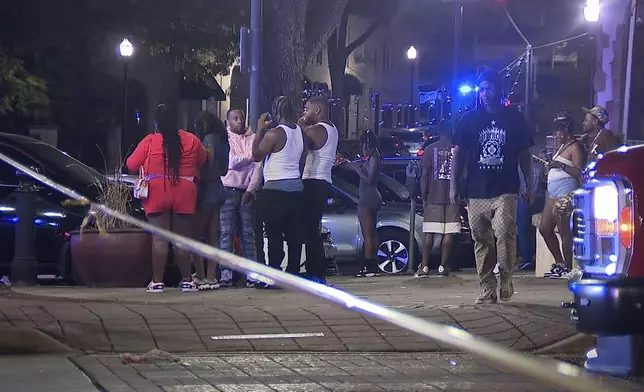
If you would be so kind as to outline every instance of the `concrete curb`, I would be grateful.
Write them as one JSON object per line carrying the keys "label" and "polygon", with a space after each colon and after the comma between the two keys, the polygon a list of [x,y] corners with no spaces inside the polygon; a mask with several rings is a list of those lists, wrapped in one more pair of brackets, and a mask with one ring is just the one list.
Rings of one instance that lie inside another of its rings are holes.
{"label": "concrete curb", "polygon": [[576,334],[560,341],[534,351],[533,353],[539,355],[571,355],[575,356],[580,355],[584,356],[588,351],[596,345],[596,339],[594,336],[581,333]]}
{"label": "concrete curb", "polygon": [[69,354],[78,353],[78,351],[63,343],[51,337],[45,333],[35,328],[26,328],[4,326],[0,328],[0,355],[19,355],[42,354]]}

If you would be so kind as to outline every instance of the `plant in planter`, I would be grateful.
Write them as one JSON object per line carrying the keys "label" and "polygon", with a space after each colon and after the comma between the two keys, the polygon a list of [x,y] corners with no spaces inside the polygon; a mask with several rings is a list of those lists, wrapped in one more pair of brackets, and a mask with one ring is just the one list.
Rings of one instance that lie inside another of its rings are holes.
{"label": "plant in planter", "polygon": [[[70,246],[73,270],[80,281],[87,286],[120,287],[144,287],[150,280],[152,276],[152,239],[149,233],[121,220],[106,214],[97,209],[91,207],[79,230],[70,233]],[[99,191],[97,201],[109,208],[125,214],[132,213],[132,187],[121,179],[120,170],[116,170],[115,175],[102,181],[98,181],[94,184]],[[68,202],[72,204],[79,204],[79,202]]]}

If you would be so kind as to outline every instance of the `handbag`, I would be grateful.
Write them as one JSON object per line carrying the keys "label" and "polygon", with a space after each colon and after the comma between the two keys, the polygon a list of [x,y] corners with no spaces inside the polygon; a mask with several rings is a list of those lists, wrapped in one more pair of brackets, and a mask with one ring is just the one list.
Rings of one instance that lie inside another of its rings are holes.
{"label": "handbag", "polygon": [[[139,174],[137,179],[134,184],[133,194],[134,198],[143,200],[148,198],[149,192],[148,180],[147,179],[143,165],[139,167]],[[150,146],[148,146],[148,155],[146,160],[149,164],[150,154]]]}

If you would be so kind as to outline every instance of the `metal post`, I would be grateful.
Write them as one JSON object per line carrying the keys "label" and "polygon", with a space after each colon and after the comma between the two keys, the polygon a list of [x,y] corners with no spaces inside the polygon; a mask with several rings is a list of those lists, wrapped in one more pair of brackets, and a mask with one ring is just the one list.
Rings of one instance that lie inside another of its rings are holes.
{"label": "metal post", "polygon": [[622,131],[621,133],[625,141],[627,138],[628,132],[631,97],[632,71],[634,36],[637,12],[637,0],[631,0],[629,7],[630,14],[628,43],[627,50],[627,58],[625,79],[624,98],[624,107],[622,125]]}
{"label": "metal post", "polygon": [[128,108],[127,105],[127,95],[129,76],[129,70],[127,60],[124,63],[123,93],[123,124],[121,129],[120,146],[120,153],[119,160],[118,164],[120,165],[124,158],[127,151],[127,145],[126,141],[127,133]]}
{"label": "metal post", "polygon": [[374,94],[375,107],[374,112],[375,110],[374,117],[374,127],[373,125],[374,132],[377,136],[379,134],[381,118],[381,105],[379,92]]}
{"label": "metal post", "polygon": [[409,191],[410,199],[410,225],[408,247],[408,266],[407,273],[411,274],[415,273],[415,238],[416,216],[416,198],[417,192],[418,166],[415,161],[410,161],[406,171],[406,185]]}
{"label": "metal post", "polygon": [[416,60],[411,60],[410,63],[410,101],[409,99],[410,105],[408,111],[408,127],[412,127],[413,116],[414,98],[414,72],[415,70],[414,65],[414,61]]}
{"label": "metal post", "polygon": [[[14,255],[11,267],[11,280],[14,284],[31,285],[37,285],[37,261],[35,253],[36,245],[36,236],[34,224],[36,213],[37,190],[33,178],[20,171],[16,171],[16,175],[19,180],[19,186],[14,194],[17,201],[16,209],[18,221],[15,227],[15,244]],[[37,171],[33,166],[32,170]]]}
{"label": "metal post", "polygon": [[261,106],[261,78],[262,56],[262,16],[263,12],[262,5],[262,0],[251,0],[251,50],[249,108],[249,114],[248,119],[251,126],[254,129],[260,116]]}
{"label": "metal post", "polygon": [[532,57],[533,53],[532,46],[528,44],[527,49],[527,53],[525,63],[525,82],[526,80],[525,89],[525,98],[524,113],[527,121],[530,121],[531,112],[530,107],[531,103],[532,79]]}
{"label": "metal post", "polygon": [[[453,47],[454,55],[453,68],[452,75],[453,79],[452,84],[452,95],[453,99],[458,96],[457,91],[459,83],[459,79],[460,71],[459,73],[460,61],[460,47],[462,31],[462,27],[464,12],[464,6],[461,4],[457,4],[458,8],[455,14],[454,35],[454,49]],[[461,103],[457,103],[457,107],[459,107]]]}

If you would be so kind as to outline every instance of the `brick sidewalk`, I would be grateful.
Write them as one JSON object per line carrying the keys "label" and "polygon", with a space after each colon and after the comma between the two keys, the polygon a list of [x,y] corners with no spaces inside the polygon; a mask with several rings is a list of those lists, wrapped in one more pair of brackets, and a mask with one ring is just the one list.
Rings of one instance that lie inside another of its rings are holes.
{"label": "brick sidewalk", "polygon": [[[187,295],[175,291],[158,296],[142,293],[140,289],[80,289],[60,287],[52,288],[17,289],[0,299],[0,328],[35,328],[75,349],[87,352],[146,352],[155,348],[175,353],[248,351],[387,352],[447,352],[450,348],[370,317],[349,311],[305,295],[284,290],[272,291],[237,289]],[[423,280],[383,278],[352,289],[353,280],[345,282],[346,289],[369,299],[373,298],[414,316],[459,327],[509,348],[530,351],[556,343],[577,333],[569,321],[568,310],[550,305],[565,294],[565,286],[558,282],[557,291],[551,287],[543,291],[545,300],[524,300],[522,295],[533,297],[546,283],[517,279],[516,285],[518,292],[516,301],[504,305],[482,306],[464,305],[462,299],[454,300],[455,293],[476,291],[476,285],[467,280]],[[323,337],[289,339],[235,340],[211,340],[210,336],[281,333],[324,333]]]}
{"label": "brick sidewalk", "polygon": [[[447,354],[361,354],[337,353],[333,354],[230,354],[198,357],[194,356],[182,357],[178,363],[166,363],[124,364],[118,357],[100,356],[86,356],[71,359],[97,384],[107,391],[132,392],[177,392],[190,391],[213,392],[315,392],[319,391],[354,392],[399,391],[403,392],[426,391],[458,391],[551,392],[557,390],[537,383],[525,377],[502,371],[486,364],[487,361],[464,355]],[[602,382],[624,391],[639,391],[643,386],[605,377]]]}

